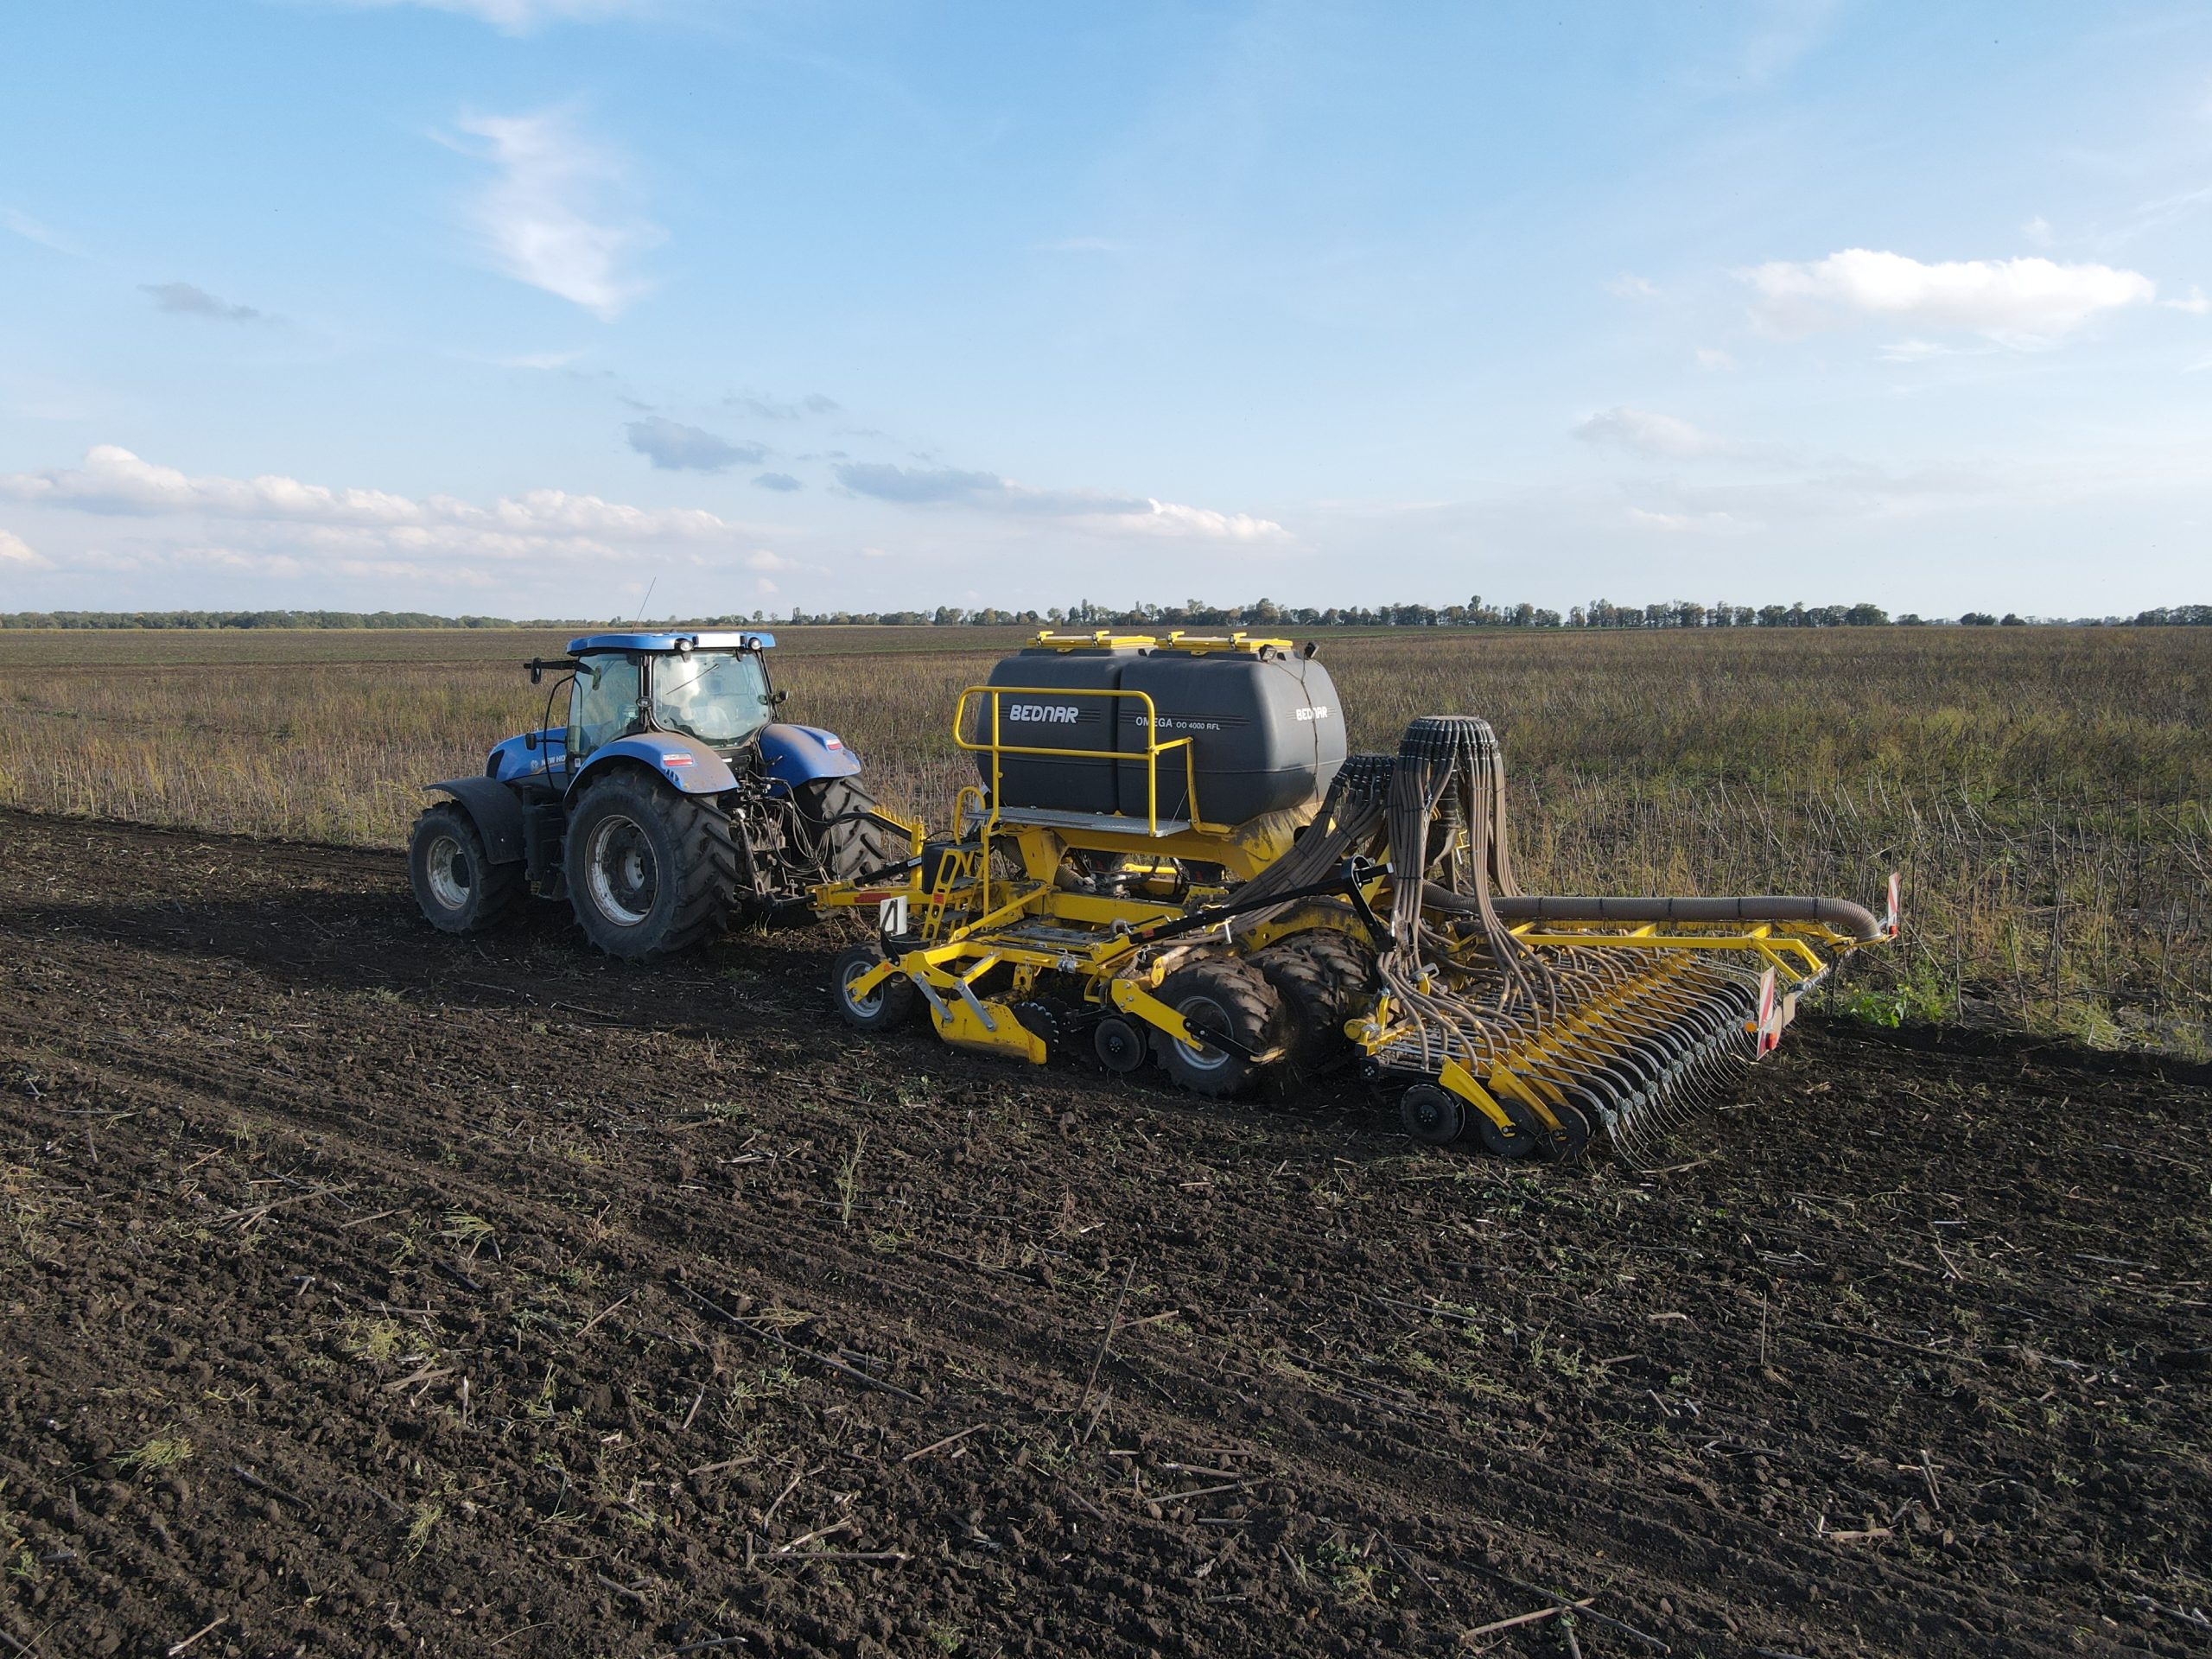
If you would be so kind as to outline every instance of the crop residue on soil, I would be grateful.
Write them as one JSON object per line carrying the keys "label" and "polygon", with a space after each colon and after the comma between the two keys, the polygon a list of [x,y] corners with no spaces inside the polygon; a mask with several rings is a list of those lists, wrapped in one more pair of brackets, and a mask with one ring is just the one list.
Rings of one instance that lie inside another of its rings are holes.
{"label": "crop residue on soil", "polygon": [[2014,1044],[1921,1047],[1808,1024],[1662,1177],[1418,1153],[1349,1080],[1291,1102],[1239,1109],[1074,1071],[1031,1071],[950,1053],[918,1033],[857,1042],[822,1010],[827,936],[749,938],[654,971],[594,960],[548,911],[476,944],[435,937],[415,917],[397,857],[0,814],[0,1646],[39,1654],[346,1654],[1566,1653],[1565,1596],[1582,1653],[2202,1653],[2212,1602],[2207,1088],[2202,1080]]}

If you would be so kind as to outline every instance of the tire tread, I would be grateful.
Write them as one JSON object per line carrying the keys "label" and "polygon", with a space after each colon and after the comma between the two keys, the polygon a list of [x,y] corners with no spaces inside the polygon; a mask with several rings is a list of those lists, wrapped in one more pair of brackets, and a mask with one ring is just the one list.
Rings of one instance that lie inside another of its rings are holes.
{"label": "tire tread", "polygon": [[1233,1058],[1230,1064],[1211,1071],[1191,1071],[1183,1065],[1177,1044],[1163,1032],[1154,1032],[1154,1050],[1164,1069],[1183,1086],[1214,1098],[1238,1098],[1251,1092],[1264,1074],[1283,1057],[1289,1025],[1282,1000],[1261,969],[1242,958],[1225,954],[1203,956],[1169,973],[1155,995],[1172,1008],[1195,994],[1204,994],[1230,1016],[1231,1028],[1227,1033],[1260,1056],[1250,1061]]}
{"label": "tire tread", "polygon": [[[678,953],[727,929],[734,904],[739,863],[734,830],[728,817],[712,802],[621,772],[592,785],[570,817],[568,841],[571,858],[581,856],[589,837],[578,830],[596,805],[614,804],[609,791],[626,797],[626,810],[657,819],[676,854],[674,870],[659,873],[661,880],[674,883],[675,900],[658,938],[640,950],[626,954],[626,959],[652,963]],[[594,931],[584,873],[573,867],[568,873],[568,884],[576,918],[590,942],[610,955],[620,955]]]}

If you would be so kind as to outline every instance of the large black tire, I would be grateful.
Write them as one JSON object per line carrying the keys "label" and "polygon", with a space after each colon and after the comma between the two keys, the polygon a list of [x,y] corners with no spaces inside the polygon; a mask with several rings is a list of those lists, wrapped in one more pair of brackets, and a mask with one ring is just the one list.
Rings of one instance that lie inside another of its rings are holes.
{"label": "large black tire", "polygon": [[474,933],[490,925],[509,909],[522,890],[523,866],[518,862],[493,863],[487,856],[483,840],[467,810],[453,800],[442,800],[423,810],[410,835],[409,862],[411,884],[424,917],[435,927],[452,934]]}
{"label": "large black tire", "polygon": [[635,772],[624,772],[590,785],[571,816],[565,839],[565,882],[576,918],[590,942],[610,955],[634,962],[661,959],[724,930],[734,902],[738,862],[732,828],[726,816],[709,801],[685,795]]}
{"label": "large black tire", "polygon": [[1224,1034],[1248,1052],[1243,1054],[1210,1046],[1193,1047],[1156,1030],[1153,1033],[1154,1051],[1162,1066],[1183,1086],[1214,1098],[1237,1098],[1248,1095],[1286,1052],[1287,1020],[1281,999],[1262,972],[1249,963],[1232,957],[1206,957],[1168,974],[1155,995],[1196,1031]]}
{"label": "large black tire", "polygon": [[1376,963],[1373,952],[1341,931],[1318,926],[1281,943],[1284,949],[1305,955],[1319,964],[1325,972],[1335,997],[1334,1011],[1338,1020],[1348,1019],[1370,1000],[1374,989]]}
{"label": "large black tire", "polygon": [[1342,1054],[1347,1046],[1342,1026],[1363,1004],[1372,965],[1358,946],[1345,936],[1331,929],[1317,929],[1279,941],[1254,954],[1249,961],[1263,973],[1284,1005],[1288,1024],[1289,1067],[1294,1075],[1308,1075]]}
{"label": "large black tire", "polygon": [[863,877],[908,856],[908,849],[881,820],[873,816],[876,802],[854,777],[842,777],[814,781],[796,791],[802,810],[808,819],[824,870],[831,880],[848,880]]}

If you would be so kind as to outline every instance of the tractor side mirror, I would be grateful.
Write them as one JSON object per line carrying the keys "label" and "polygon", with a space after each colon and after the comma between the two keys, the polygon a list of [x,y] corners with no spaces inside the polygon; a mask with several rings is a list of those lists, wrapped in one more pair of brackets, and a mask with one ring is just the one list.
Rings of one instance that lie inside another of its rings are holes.
{"label": "tractor side mirror", "polygon": [[526,664],[529,673],[531,683],[535,686],[542,683],[543,665],[541,660],[534,659]]}
{"label": "tractor side mirror", "polygon": [[787,690],[779,689],[773,692],[770,700],[772,707],[780,707],[787,700],[789,694]]}

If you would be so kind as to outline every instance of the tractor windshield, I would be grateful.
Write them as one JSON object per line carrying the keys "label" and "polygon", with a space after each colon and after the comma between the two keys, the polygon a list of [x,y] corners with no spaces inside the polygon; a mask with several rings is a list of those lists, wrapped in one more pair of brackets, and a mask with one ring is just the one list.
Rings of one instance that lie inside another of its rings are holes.
{"label": "tractor windshield", "polygon": [[766,675],[758,654],[747,652],[695,651],[688,655],[663,657],[655,661],[652,687],[652,711],[655,722],[664,729],[688,734],[721,750],[745,745],[769,721],[772,707]]}

